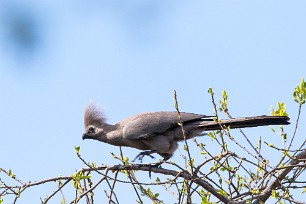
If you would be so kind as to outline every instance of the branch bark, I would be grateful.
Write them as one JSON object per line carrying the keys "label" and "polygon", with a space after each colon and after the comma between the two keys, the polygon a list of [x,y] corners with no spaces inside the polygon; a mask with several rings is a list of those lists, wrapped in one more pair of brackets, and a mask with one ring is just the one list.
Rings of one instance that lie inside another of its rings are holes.
{"label": "branch bark", "polygon": [[292,159],[288,165],[288,167],[282,170],[279,174],[276,179],[274,179],[272,183],[261,193],[257,196],[255,197],[254,204],[258,204],[262,202],[266,202],[266,201],[271,195],[273,190],[280,186],[281,184],[281,182],[286,176],[295,166],[296,165],[303,160],[303,162],[305,162],[306,156],[306,148],[305,150],[301,152],[293,159]]}

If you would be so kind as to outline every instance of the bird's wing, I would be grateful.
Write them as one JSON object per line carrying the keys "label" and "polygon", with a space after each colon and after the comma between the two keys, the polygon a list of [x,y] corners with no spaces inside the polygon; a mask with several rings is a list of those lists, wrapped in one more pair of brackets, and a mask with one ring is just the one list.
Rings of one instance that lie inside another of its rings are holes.
{"label": "bird's wing", "polygon": [[[163,133],[172,128],[178,127],[179,118],[177,112],[153,112],[149,113],[142,113],[134,116],[119,123],[123,128],[123,134],[124,138],[131,139],[142,139],[151,137],[157,134]],[[199,121],[203,118],[207,118],[208,116],[197,114],[190,113],[186,113],[182,112],[181,115],[181,122],[186,123],[195,121]]]}

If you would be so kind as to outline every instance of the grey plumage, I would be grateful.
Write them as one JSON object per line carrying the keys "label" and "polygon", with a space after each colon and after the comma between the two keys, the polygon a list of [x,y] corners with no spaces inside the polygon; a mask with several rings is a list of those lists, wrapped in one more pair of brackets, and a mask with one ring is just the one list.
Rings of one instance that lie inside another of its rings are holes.
{"label": "grey plumage", "polygon": [[[149,151],[142,152],[138,155],[141,159],[145,155],[149,155],[156,152],[166,160],[172,156],[178,145],[178,141],[184,140],[184,136],[181,128],[178,123],[179,119],[177,112],[153,112],[141,113],[119,122],[117,124],[113,125],[106,123],[105,117],[100,109],[91,102],[85,109],[84,120],[85,133],[83,135],[83,139],[93,139],[113,145],[118,146],[125,146]],[[221,129],[220,124],[214,121],[212,116],[208,116],[200,114],[188,113],[181,112],[181,122],[183,122],[186,139],[189,139],[203,134],[204,131],[217,130]],[[254,127],[258,126],[275,125],[285,125],[289,124],[289,117],[285,116],[256,116],[252,117],[249,117],[221,120],[221,125],[230,126],[231,129],[236,128]]]}

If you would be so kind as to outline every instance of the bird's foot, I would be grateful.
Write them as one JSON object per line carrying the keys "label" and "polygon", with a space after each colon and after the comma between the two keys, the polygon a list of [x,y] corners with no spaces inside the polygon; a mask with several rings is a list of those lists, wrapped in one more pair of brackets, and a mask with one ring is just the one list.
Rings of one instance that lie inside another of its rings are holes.
{"label": "bird's foot", "polygon": [[139,153],[134,159],[134,160],[131,161],[134,162],[138,159],[140,162],[141,164],[144,157],[145,156],[149,156],[154,159],[154,158],[151,154],[158,152],[155,150],[152,150],[148,151],[144,151]]}
{"label": "bird's foot", "polygon": [[151,169],[154,168],[160,168],[162,163],[165,161],[160,161],[160,162],[149,164],[148,163],[149,167],[149,172],[148,170],[149,174],[149,178],[151,179],[151,171],[152,173]]}

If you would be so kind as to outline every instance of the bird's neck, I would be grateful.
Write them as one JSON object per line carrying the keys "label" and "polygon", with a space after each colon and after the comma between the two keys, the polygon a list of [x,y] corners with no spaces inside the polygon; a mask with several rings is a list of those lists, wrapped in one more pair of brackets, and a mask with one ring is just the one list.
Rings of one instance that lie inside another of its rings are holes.
{"label": "bird's neck", "polygon": [[123,140],[124,140],[122,132],[122,129],[117,127],[119,126],[117,125],[110,125],[106,128],[108,128],[108,130],[106,134],[106,142],[113,145],[120,146],[125,146]]}
{"label": "bird's neck", "polygon": [[103,123],[103,133],[100,134],[98,138],[99,141],[103,142],[117,146],[122,146],[125,144],[122,144],[122,132],[120,128],[117,128],[117,125],[113,125],[105,123],[104,125]]}

